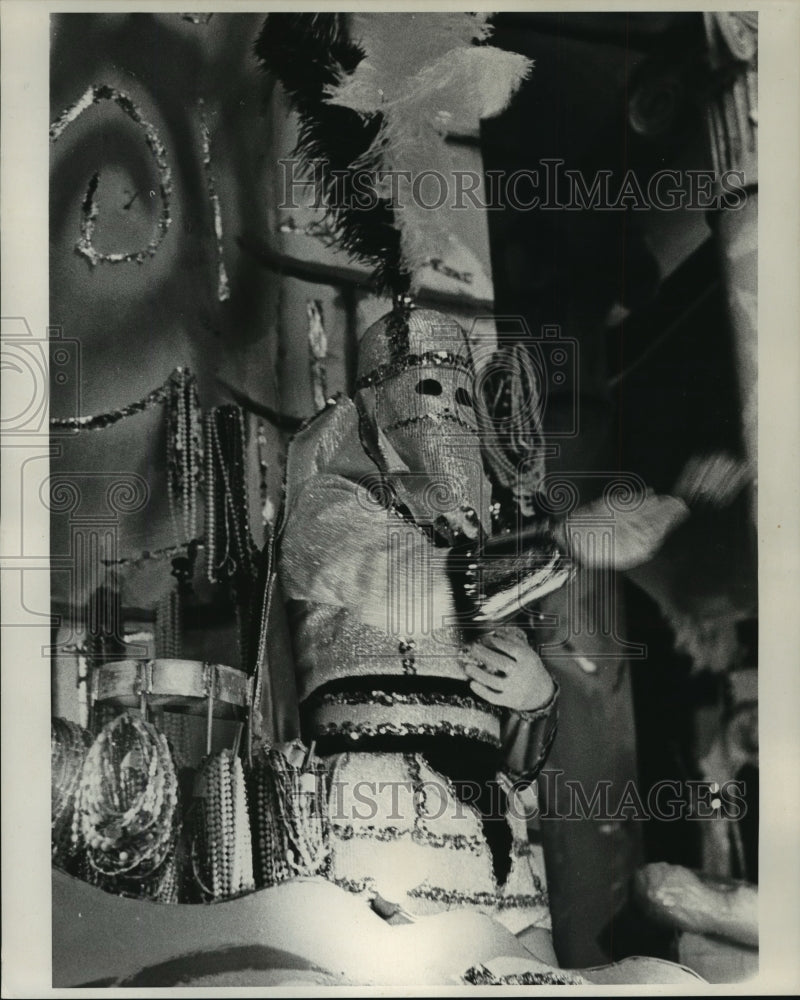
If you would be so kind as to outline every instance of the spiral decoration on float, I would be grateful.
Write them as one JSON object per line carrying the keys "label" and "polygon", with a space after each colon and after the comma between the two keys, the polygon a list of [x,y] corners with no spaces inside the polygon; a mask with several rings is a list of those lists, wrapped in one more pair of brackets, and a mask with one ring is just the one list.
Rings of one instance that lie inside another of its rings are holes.
{"label": "spiral decoration on float", "polygon": [[63,111],[50,127],[49,134],[52,142],[56,142],[68,127],[89,108],[105,100],[111,100],[138,126],[143,130],[146,143],[156,163],[162,206],[155,235],[143,250],[125,253],[101,253],[94,247],[94,237],[99,211],[96,198],[100,177],[99,172],[94,173],[89,182],[82,205],[80,229],[81,234],[75,250],[87,259],[93,267],[100,263],[121,263],[134,261],[140,264],[156,254],[171,224],[170,200],[172,193],[172,178],[165,148],[154,126],[147,120],[129,95],[107,85],[91,85],[75,103]]}

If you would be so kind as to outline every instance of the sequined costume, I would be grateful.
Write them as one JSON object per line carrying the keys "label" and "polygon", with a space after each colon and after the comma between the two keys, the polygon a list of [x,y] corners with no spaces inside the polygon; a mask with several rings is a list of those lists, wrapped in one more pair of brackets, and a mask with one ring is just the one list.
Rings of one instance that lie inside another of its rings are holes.
{"label": "sequined costume", "polygon": [[515,778],[535,774],[553,731],[552,704],[533,716],[545,718],[545,728],[531,741],[531,719],[489,703],[471,691],[459,658],[464,647],[446,561],[448,549],[435,543],[436,525],[445,532],[462,518],[488,525],[489,487],[483,473],[471,394],[474,382],[466,340],[455,322],[437,313],[415,311],[403,321],[391,314],[365,334],[360,351],[358,391],[354,400],[339,399],[294,438],[288,455],[286,509],[280,545],[279,573],[291,620],[303,735],[331,765],[332,877],[355,892],[375,892],[417,915],[465,905],[493,915],[515,933],[529,926],[550,927],[541,849],[529,844],[524,819],[503,816],[506,801],[496,773],[505,767]]}

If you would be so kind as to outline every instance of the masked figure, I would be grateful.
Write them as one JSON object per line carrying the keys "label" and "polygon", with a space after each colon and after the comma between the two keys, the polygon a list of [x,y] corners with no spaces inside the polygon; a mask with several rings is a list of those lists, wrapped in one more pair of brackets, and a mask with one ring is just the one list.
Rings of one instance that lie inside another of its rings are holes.
{"label": "masked figure", "polygon": [[522,811],[510,816],[508,792],[513,783],[528,784],[539,770],[554,733],[557,689],[518,629],[500,628],[473,642],[458,613],[450,569],[452,546],[482,539],[490,533],[490,487],[483,468],[475,404],[475,376],[466,337],[456,321],[435,311],[394,310],[367,330],[360,345],[357,390],[353,400],[341,399],[317,417],[292,440],[287,463],[286,504],[280,547],[279,573],[292,627],[303,738],[329,760],[331,772],[332,878],[345,888],[385,899],[416,915],[466,906],[491,914],[516,934],[528,927],[549,927],[549,910],[540,848],[529,844]]}

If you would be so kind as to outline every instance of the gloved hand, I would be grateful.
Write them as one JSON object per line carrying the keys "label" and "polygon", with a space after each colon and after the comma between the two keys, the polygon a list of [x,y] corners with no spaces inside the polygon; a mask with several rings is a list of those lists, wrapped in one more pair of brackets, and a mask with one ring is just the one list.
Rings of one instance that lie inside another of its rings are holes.
{"label": "gloved hand", "polygon": [[462,651],[461,664],[470,680],[471,689],[489,703],[509,708],[516,711],[532,711],[547,703],[554,694],[554,682],[537,653],[530,647],[523,632],[515,628],[503,628],[486,635]]}

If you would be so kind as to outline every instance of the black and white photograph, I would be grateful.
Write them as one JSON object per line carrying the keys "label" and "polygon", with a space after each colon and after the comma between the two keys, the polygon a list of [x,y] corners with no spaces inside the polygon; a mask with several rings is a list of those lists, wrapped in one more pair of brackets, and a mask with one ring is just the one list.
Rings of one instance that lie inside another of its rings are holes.
{"label": "black and white photograph", "polygon": [[[790,993],[800,987],[797,948],[798,712],[798,208],[796,91],[781,103],[786,81],[797,80],[799,5],[754,4],[752,10],[531,4],[464,12],[427,5],[296,5],[4,3],[3,270],[2,330],[4,839],[4,996],[148,994],[155,989],[249,989],[256,995],[529,993]],[[11,860],[10,835],[30,802],[30,836],[13,836],[30,861]]]}

